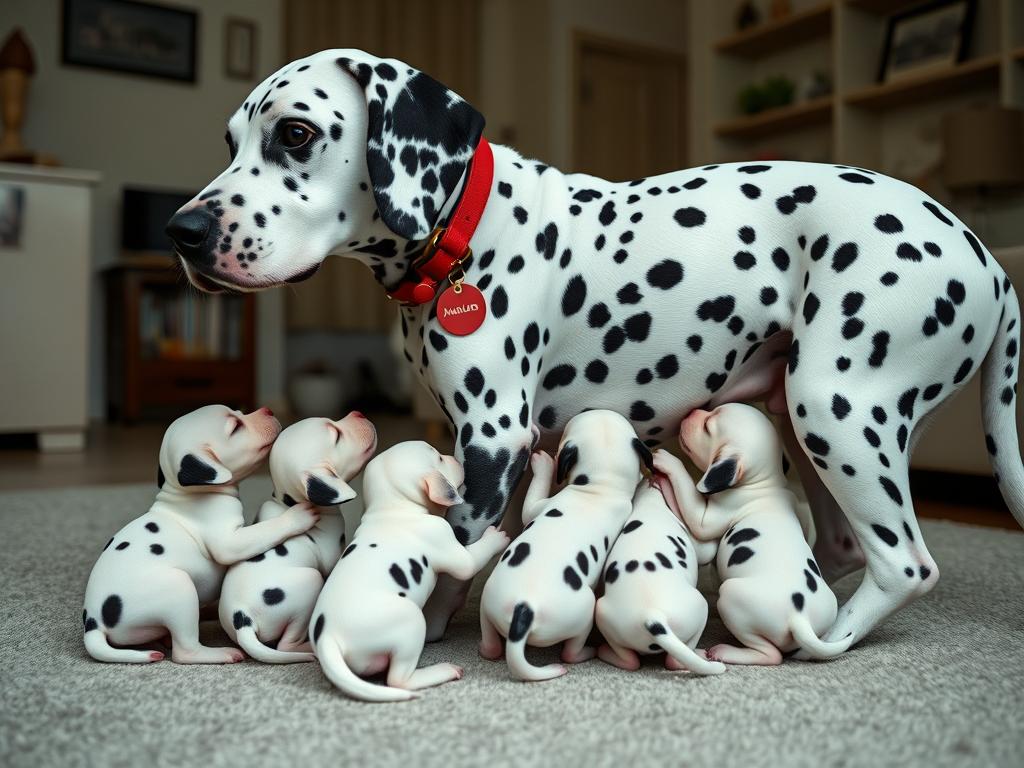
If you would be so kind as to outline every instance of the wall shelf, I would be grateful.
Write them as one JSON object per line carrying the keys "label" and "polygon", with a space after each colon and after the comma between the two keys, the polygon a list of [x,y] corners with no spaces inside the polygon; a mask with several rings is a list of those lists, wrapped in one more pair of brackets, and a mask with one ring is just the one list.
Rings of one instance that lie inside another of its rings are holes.
{"label": "wall shelf", "polygon": [[873,14],[883,16],[890,16],[913,6],[922,4],[922,0],[846,0],[847,6]]}
{"label": "wall shelf", "polygon": [[791,48],[797,45],[814,39],[827,37],[831,31],[833,7],[831,3],[823,3],[807,10],[796,12],[785,18],[775,21],[769,21],[722,39],[715,43],[714,48],[718,53],[750,59],[757,58]]}
{"label": "wall shelf", "polygon": [[982,87],[998,85],[1000,76],[1000,56],[994,55],[968,61],[951,68],[917,75],[909,75],[892,82],[870,86],[847,93],[844,98],[845,104],[869,110],[879,111],[946,96]]}
{"label": "wall shelf", "polygon": [[825,124],[831,121],[834,100],[830,95],[807,102],[769,110],[752,115],[735,118],[718,123],[712,128],[715,135],[722,138],[741,139],[755,139],[790,130],[796,130]]}

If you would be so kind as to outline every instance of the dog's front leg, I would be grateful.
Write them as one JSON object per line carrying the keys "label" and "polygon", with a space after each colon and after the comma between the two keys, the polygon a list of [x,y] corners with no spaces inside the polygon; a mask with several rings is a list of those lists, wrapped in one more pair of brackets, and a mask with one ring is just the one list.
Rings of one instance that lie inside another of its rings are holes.
{"label": "dog's front leg", "polygon": [[[501,522],[511,496],[524,474],[536,434],[531,427],[529,405],[523,401],[517,389],[513,397],[504,400],[486,386],[468,388],[472,396],[476,390],[478,402],[467,403],[466,412],[456,414],[457,445],[455,454],[465,467],[465,503],[449,508],[446,516],[459,542],[466,546],[476,541],[487,527]],[[472,581],[458,581],[448,576],[442,576],[425,608],[427,623],[427,640],[434,641],[442,637],[451,617],[464,602]]]}

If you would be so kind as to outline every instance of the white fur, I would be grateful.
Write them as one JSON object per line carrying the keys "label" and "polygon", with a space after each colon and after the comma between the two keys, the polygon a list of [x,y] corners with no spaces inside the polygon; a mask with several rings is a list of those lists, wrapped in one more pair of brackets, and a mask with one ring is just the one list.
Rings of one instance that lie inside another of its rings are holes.
{"label": "white fur", "polygon": [[721,538],[717,558],[718,573],[722,579],[717,609],[727,627],[745,648],[722,644],[708,650],[707,658],[735,664],[779,664],[783,653],[799,648],[816,658],[829,658],[848,649],[853,635],[829,644],[818,638],[832,626],[837,614],[837,600],[821,575],[798,519],[796,498],[787,488],[781,465],[781,443],[769,419],[751,406],[730,403],[710,411],[696,410],[683,421],[679,438],[683,449],[705,474],[696,487],[680,461],[661,449],[654,456],[655,467],[668,476],[675,499],[689,528],[702,539]]}
{"label": "white fur", "polygon": [[[306,639],[312,609],[323,585],[359,522],[355,513],[346,514],[338,504],[352,500],[356,494],[346,483],[359,473],[376,448],[376,432],[371,422],[356,411],[338,421],[312,417],[285,428],[271,449],[270,462],[276,496],[263,503],[256,522],[278,518],[297,502],[318,503],[319,522],[310,529],[255,557],[232,566],[225,577],[218,609],[222,627],[250,656],[266,663],[288,663],[314,660],[312,649]],[[276,650],[266,644],[277,640]]]}
{"label": "white fur", "polygon": [[[456,539],[449,525],[433,512],[461,501],[456,489],[464,482],[462,466],[451,456],[443,456],[424,442],[403,442],[387,450],[369,463],[362,479],[367,508],[353,541],[342,555],[315,604],[312,637],[315,653],[327,677],[347,695],[366,701],[398,701],[416,697],[416,690],[461,678],[462,669],[446,662],[417,669],[425,638],[426,623],[421,609],[436,584],[437,573],[448,573],[460,579],[472,578],[508,541],[508,536],[492,527],[476,543],[464,548]],[[387,670],[387,686],[377,686],[361,678]]]}
{"label": "white fur", "polygon": [[245,415],[221,405],[209,405],[179,418],[167,428],[160,451],[160,469],[164,482],[148,512],[124,526],[110,541],[91,572],[84,598],[85,646],[90,655],[99,661],[145,663],[163,659],[161,651],[131,650],[116,647],[146,644],[170,634],[173,660],[180,663],[229,663],[242,660],[243,654],[236,648],[208,648],[199,643],[198,630],[200,604],[212,603],[218,597],[226,566],[253,556],[311,528],[319,516],[309,505],[296,505],[275,519],[246,527],[236,485],[263,463],[281,427],[267,408]]}

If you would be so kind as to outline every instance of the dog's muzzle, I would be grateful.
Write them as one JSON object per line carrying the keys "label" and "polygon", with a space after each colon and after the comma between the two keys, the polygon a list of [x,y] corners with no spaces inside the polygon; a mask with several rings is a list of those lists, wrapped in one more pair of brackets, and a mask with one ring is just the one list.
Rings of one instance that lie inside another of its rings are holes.
{"label": "dog's muzzle", "polygon": [[216,260],[211,239],[215,237],[216,219],[209,211],[200,208],[177,212],[168,222],[165,229],[166,234],[171,238],[177,252],[190,264],[199,269],[212,267]]}

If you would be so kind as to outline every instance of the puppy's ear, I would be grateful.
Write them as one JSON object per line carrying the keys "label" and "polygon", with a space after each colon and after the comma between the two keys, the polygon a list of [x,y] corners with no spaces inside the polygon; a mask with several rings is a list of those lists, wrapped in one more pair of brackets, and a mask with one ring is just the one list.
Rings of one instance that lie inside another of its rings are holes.
{"label": "puppy's ear", "polygon": [[232,472],[209,453],[198,454],[194,453],[188,453],[182,458],[177,475],[178,484],[183,487],[205,485],[222,485],[232,481]]}
{"label": "puppy's ear", "polygon": [[714,494],[734,486],[742,479],[743,469],[737,456],[720,454],[707,470],[696,486],[698,491],[705,494]]}
{"label": "puppy's ear", "polygon": [[457,490],[440,472],[435,471],[427,474],[423,479],[424,490],[427,496],[432,502],[441,506],[448,507],[463,503],[463,499],[459,494]]}
{"label": "puppy's ear", "polygon": [[565,444],[559,452],[557,457],[556,472],[556,482],[560,484],[564,482],[573,468],[578,463],[579,453],[577,446],[571,442]]}
{"label": "puppy's ear", "polygon": [[649,471],[654,473],[653,457],[649,448],[645,445],[638,438],[634,437],[632,440],[632,447],[639,457],[644,467]]}
{"label": "puppy's ear", "polygon": [[436,225],[440,213],[466,168],[480,139],[485,121],[480,113],[447,87],[408,65],[395,59],[381,59],[359,51],[350,51],[348,56],[337,58],[337,64],[357,81],[364,91],[367,107],[367,164],[374,196],[382,221],[393,232],[409,240],[425,239]]}
{"label": "puppy's ear", "polygon": [[341,504],[356,498],[356,492],[344,481],[324,471],[311,472],[307,475],[305,484],[307,497],[315,506],[331,506]]}

